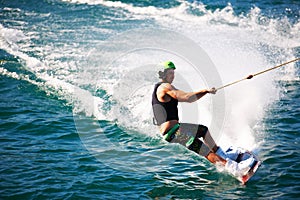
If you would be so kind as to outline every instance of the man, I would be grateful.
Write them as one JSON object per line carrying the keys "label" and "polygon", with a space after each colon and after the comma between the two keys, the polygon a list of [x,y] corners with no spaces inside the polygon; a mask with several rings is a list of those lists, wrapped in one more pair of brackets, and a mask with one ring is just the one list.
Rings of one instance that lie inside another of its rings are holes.
{"label": "man", "polygon": [[219,162],[226,166],[226,165],[230,164],[231,169],[234,164],[237,171],[247,167],[248,163],[244,163],[244,166],[239,166],[236,162],[229,160],[226,154],[215,142],[206,126],[194,124],[183,123],[179,123],[178,110],[178,102],[186,102],[191,103],[198,100],[207,94],[215,94],[217,89],[213,88],[207,91],[206,89],[193,92],[186,92],[178,89],[173,86],[172,83],[175,77],[175,65],[170,61],[163,62],[164,70],[159,72],[159,77],[162,81],[155,85],[152,97],[152,105],[154,117],[157,125],[159,125],[160,131],[167,141],[181,144],[185,146],[189,149],[207,158],[210,162],[214,163]]}

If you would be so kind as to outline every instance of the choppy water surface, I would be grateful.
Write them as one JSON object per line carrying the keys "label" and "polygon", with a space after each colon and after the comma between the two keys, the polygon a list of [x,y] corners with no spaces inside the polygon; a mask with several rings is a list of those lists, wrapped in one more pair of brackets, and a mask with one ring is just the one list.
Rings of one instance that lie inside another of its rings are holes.
{"label": "choppy water surface", "polygon": [[[300,56],[299,3],[295,1],[278,2],[268,1],[247,2],[203,1],[99,1],[86,0],[8,1],[2,0],[0,10],[0,107],[0,128],[1,154],[0,199],[152,199],[157,198],[165,199],[298,199],[300,190],[299,137],[300,126],[299,81],[299,63],[294,63],[228,88],[214,96],[202,100],[187,110],[196,108],[199,114],[184,115],[182,120],[206,124],[212,127],[218,117],[216,110],[222,111],[222,125],[217,141],[222,145],[232,143],[255,151],[264,163],[245,187],[227,174],[220,172],[206,160],[177,145],[171,145],[161,140],[157,129],[152,125],[149,101],[149,92],[156,80],[156,71],[139,71],[161,60],[172,59],[177,63],[178,73],[174,84],[192,89],[219,86],[210,84],[217,79],[225,84]],[[186,57],[170,50],[173,44],[180,44],[172,40],[160,49],[156,48],[163,44],[160,40],[150,40],[161,34],[161,39],[169,32],[191,44],[198,45],[214,65],[217,74],[210,77],[200,76],[209,73],[202,71],[198,79],[192,71],[193,66]],[[155,34],[131,38],[135,28],[156,30]],[[213,109],[214,99],[222,99],[223,108]],[[181,78],[191,85],[183,85]]]}

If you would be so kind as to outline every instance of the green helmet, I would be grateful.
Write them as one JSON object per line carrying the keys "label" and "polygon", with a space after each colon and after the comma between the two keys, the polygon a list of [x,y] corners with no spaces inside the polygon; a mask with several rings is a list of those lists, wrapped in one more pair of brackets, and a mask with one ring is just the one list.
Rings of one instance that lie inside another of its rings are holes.
{"label": "green helmet", "polygon": [[166,61],[161,64],[164,66],[164,69],[176,69],[176,68],[173,62],[169,61]]}

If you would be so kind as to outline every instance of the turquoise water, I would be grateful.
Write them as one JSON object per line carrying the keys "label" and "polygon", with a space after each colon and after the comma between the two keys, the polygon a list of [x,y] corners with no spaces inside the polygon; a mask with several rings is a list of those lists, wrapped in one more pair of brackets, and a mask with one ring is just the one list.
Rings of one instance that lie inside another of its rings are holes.
{"label": "turquoise water", "polygon": [[[208,199],[298,199],[300,188],[299,136],[300,124],[299,62],[281,68],[219,91],[216,95],[207,97],[191,107],[183,104],[181,114],[182,121],[202,123],[210,127],[215,138],[221,146],[232,144],[255,151],[264,163],[245,187],[229,175],[182,147],[162,141],[156,127],[152,125],[149,98],[153,86],[157,79],[153,64],[166,59],[173,59],[179,68],[174,84],[180,88],[195,89],[206,87],[217,87],[300,56],[299,13],[300,3],[296,1],[229,1],[127,1],[94,1],[90,0],[66,1],[49,0],[43,1],[0,1],[0,106],[0,130],[1,152],[0,199]],[[207,54],[199,53],[201,59],[209,57],[208,67],[194,61],[193,53],[197,46]],[[194,65],[200,65],[196,73]],[[173,38],[183,39],[181,43]]]}

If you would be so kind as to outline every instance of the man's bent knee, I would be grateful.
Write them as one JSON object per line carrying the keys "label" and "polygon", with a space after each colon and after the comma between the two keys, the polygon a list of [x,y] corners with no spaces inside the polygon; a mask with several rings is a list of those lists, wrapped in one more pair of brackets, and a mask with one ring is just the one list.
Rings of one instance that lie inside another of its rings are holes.
{"label": "man's bent knee", "polygon": [[198,125],[198,128],[196,137],[201,138],[202,137],[203,139],[208,131],[208,128],[206,126],[202,125]]}

